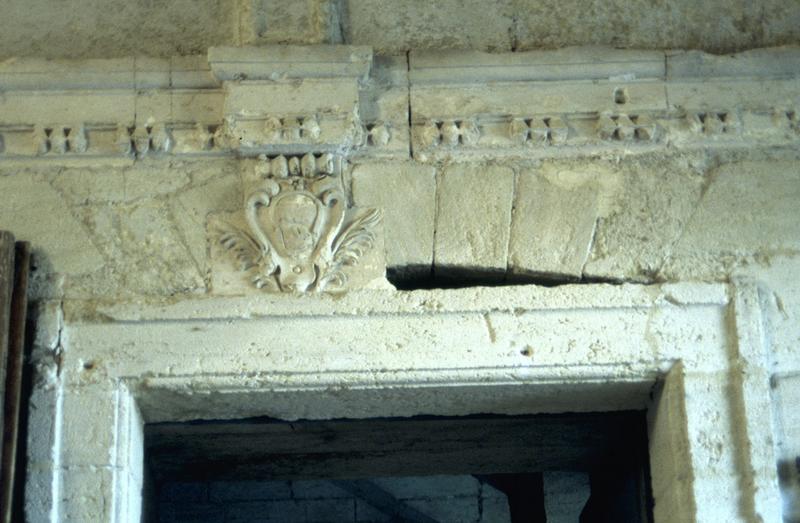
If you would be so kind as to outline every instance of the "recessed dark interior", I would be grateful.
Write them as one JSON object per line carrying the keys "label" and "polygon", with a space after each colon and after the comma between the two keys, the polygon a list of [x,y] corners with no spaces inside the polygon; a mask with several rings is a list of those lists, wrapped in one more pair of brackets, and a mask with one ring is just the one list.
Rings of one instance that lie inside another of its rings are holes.
{"label": "recessed dark interior", "polygon": [[487,523],[560,521],[553,515],[560,510],[580,514],[580,522],[651,522],[646,424],[644,411],[615,412],[548,415],[387,418],[289,422],[269,419],[148,424],[145,428],[146,487],[145,492],[146,521],[236,522],[240,521],[325,522],[433,522],[468,521]]}

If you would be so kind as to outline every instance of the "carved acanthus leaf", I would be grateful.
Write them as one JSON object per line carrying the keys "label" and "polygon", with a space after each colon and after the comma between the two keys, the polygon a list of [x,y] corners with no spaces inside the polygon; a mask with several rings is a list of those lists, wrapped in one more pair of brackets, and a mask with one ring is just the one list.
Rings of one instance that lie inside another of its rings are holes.
{"label": "carved acanthus leaf", "polygon": [[381,218],[381,213],[376,209],[355,210],[347,207],[340,172],[341,160],[330,155],[307,155],[302,156],[263,158],[255,170],[263,180],[260,186],[249,195],[244,211],[245,220],[249,227],[247,231],[231,226],[225,226],[216,232],[220,244],[233,255],[241,270],[252,274],[252,281],[257,287],[284,292],[299,292],[320,291],[343,285],[347,279],[343,268],[356,265],[361,257],[374,246],[375,229]]}

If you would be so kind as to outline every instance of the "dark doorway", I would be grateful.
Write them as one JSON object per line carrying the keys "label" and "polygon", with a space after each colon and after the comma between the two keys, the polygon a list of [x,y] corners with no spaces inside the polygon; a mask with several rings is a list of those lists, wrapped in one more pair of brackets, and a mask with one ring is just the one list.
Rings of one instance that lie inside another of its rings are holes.
{"label": "dark doorway", "polygon": [[270,419],[149,424],[145,428],[145,458],[148,477],[145,500],[147,521],[328,523],[418,522],[422,523],[468,521],[476,523],[565,522],[570,518],[583,522],[651,522],[645,412],[610,412],[604,413],[513,416],[428,417],[287,422]]}

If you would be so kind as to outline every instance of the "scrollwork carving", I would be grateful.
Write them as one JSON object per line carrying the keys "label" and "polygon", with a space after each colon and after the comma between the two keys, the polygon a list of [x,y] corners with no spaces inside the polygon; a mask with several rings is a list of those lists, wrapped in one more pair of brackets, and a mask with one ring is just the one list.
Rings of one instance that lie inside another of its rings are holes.
{"label": "scrollwork carving", "polygon": [[356,209],[348,207],[336,159],[329,155],[318,156],[307,154],[301,158],[280,156],[263,160],[257,172],[264,177],[261,185],[248,196],[244,210],[246,229],[227,224],[218,231],[218,242],[238,260],[239,268],[249,274],[252,282],[257,288],[280,292],[312,292],[341,288],[347,281],[346,267],[356,265],[364,254],[372,248],[375,240],[375,230],[381,219],[379,209]]}

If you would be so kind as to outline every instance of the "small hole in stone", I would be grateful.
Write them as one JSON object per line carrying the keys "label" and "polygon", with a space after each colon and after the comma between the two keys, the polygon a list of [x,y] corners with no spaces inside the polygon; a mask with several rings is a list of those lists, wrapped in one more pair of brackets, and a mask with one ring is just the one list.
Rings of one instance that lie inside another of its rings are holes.
{"label": "small hole in stone", "polygon": [[93,370],[95,365],[93,361],[83,362],[83,368],[86,370]]}
{"label": "small hole in stone", "polygon": [[533,352],[533,350],[530,346],[526,346],[525,348],[520,351],[520,354],[524,356],[528,357],[532,356]]}
{"label": "small hole in stone", "polygon": [[621,87],[617,87],[614,91],[614,102],[617,104],[624,104],[628,102],[629,98],[626,88]]}

